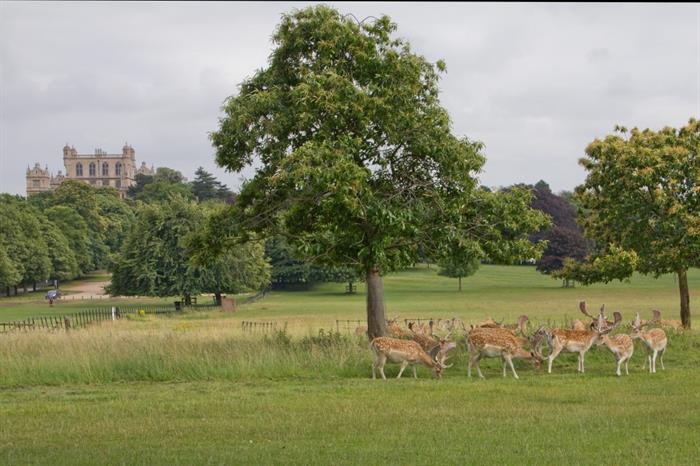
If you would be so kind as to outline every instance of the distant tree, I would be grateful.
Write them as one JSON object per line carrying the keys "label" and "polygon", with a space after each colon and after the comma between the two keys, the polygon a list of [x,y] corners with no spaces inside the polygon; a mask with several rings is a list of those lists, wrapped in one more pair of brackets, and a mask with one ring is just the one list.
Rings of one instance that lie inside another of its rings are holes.
{"label": "distant tree", "polygon": [[127,191],[127,195],[131,198],[135,198],[138,194],[142,192],[145,186],[154,182],[154,176],[141,173],[134,175],[134,183],[129,187]]}
{"label": "distant tree", "polygon": [[[657,131],[616,127],[616,134],[594,140],[586,149],[586,156],[579,161],[588,173],[585,182],[576,189],[576,195],[586,213],[583,222],[587,234],[597,242],[599,260],[608,252],[618,249],[636,257],[635,267],[639,272],[652,274],[675,273],[678,278],[680,301],[680,316],[684,327],[690,328],[691,322],[687,270],[698,263],[700,255],[700,157],[697,152],[700,145],[700,122],[692,118],[687,125],[678,129],[667,127]],[[604,272],[598,279],[605,278]]]}
{"label": "distant tree", "polygon": [[41,224],[42,235],[48,246],[48,255],[52,265],[50,278],[61,280],[69,280],[80,275],[80,269],[74,252],[70,246],[69,242],[57,225],[47,219],[42,219]]}
{"label": "distant tree", "polygon": [[47,209],[44,213],[48,220],[60,229],[74,254],[78,267],[79,274],[88,272],[96,269],[96,258],[94,252],[94,247],[91,237],[89,227],[81,215],[73,209],[64,205],[58,205]]}
{"label": "distant tree", "polygon": [[[530,236],[531,241],[547,241],[547,245],[541,257],[536,263],[537,270],[546,274],[550,274],[562,268],[567,257],[577,261],[583,261],[589,252],[589,242],[584,238],[582,228],[576,223],[577,214],[573,205],[564,197],[552,193],[547,183],[541,180],[533,188],[533,195],[532,208],[546,212],[552,219],[553,225],[548,229],[535,233]],[[565,286],[570,286],[571,280],[565,279]]]}
{"label": "distant tree", "polygon": [[191,182],[192,191],[195,197],[200,201],[212,200],[216,199],[224,201],[230,198],[233,194],[226,185],[220,182],[210,173],[200,166],[195,173],[195,179]]}
{"label": "distant tree", "polygon": [[[397,28],[387,16],[361,24],[327,6],[312,6],[284,16],[272,39],[275,46],[267,66],[242,83],[239,94],[226,100],[225,115],[212,136],[219,165],[236,172],[260,160],[253,179],[244,184],[232,210],[238,230],[227,233],[245,239],[251,231],[268,236],[284,232],[304,259],[327,266],[351,266],[366,278],[368,335],[372,337],[386,334],[382,275],[416,263],[420,244],[435,248],[439,243],[459,237],[482,240],[483,250],[505,255],[513,251],[522,252],[521,227],[532,220],[526,204],[524,211],[511,206],[500,212],[481,210],[509,207],[474,192],[477,186],[476,175],[484,163],[480,144],[452,134],[449,116],[439,101],[438,76],[446,69],[442,60],[433,65],[412,51],[408,42],[391,36]],[[528,243],[528,257],[537,248]]]}
{"label": "distant tree", "polygon": [[480,260],[477,258],[472,256],[456,253],[453,255],[443,259],[437,264],[441,267],[438,273],[440,275],[458,279],[458,291],[462,291],[462,278],[471,276],[477,271],[480,265]]}
{"label": "distant tree", "polygon": [[187,180],[180,171],[166,167],[158,167],[154,176],[154,182],[165,182],[175,184],[183,184],[187,182]]}
{"label": "distant tree", "polygon": [[275,236],[268,239],[265,243],[265,253],[271,263],[271,283],[274,288],[283,289],[308,289],[317,283],[332,282],[344,282],[353,283],[361,279],[352,267],[343,267],[318,265],[301,260],[291,244],[282,236]]}
{"label": "distant tree", "polygon": [[21,282],[26,284],[45,280],[51,277],[52,267],[47,244],[42,231],[41,221],[47,221],[21,197],[4,194],[0,194],[0,212],[2,212],[2,221],[0,221],[0,240],[4,242],[0,246],[12,262],[4,265],[8,277],[14,277],[18,274]]}
{"label": "distant tree", "polygon": [[160,203],[168,201],[171,197],[181,197],[187,199],[193,199],[193,195],[189,187],[183,183],[174,183],[160,180],[162,181],[155,181],[144,186],[142,190],[133,197],[137,200],[148,203]]}
{"label": "distant tree", "polygon": [[195,204],[180,196],[175,196],[162,203],[141,204],[136,211],[136,219],[119,252],[114,256],[110,267],[112,271],[112,280],[108,290],[113,295],[137,295],[167,297],[172,296],[183,296],[188,303],[192,295],[202,291],[202,281],[200,271],[190,263],[184,239],[201,225],[204,219],[204,213]]}
{"label": "distant tree", "polygon": [[19,283],[21,279],[21,273],[19,272],[17,267],[10,257],[4,240],[0,236],[0,288],[4,289],[15,285]]}
{"label": "distant tree", "polygon": [[[259,241],[252,241],[243,245],[232,243],[220,251],[214,253],[207,245],[206,238],[211,234],[205,230],[210,226],[206,221],[203,225],[185,238],[185,243],[191,264],[195,266],[201,271],[202,291],[215,294],[216,303],[221,304],[222,294],[227,293],[237,294],[246,291],[259,291],[265,289],[270,283],[271,267],[266,258],[263,242]],[[222,209],[219,205],[208,208],[207,215],[211,216]]]}

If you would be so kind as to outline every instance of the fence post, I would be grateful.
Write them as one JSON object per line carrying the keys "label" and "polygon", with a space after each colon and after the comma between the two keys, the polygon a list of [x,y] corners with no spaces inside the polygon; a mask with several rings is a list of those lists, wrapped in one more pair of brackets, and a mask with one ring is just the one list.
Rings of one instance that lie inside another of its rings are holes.
{"label": "fence post", "polygon": [[112,305],[111,311],[112,321],[115,321],[116,319],[116,308],[113,306]]}

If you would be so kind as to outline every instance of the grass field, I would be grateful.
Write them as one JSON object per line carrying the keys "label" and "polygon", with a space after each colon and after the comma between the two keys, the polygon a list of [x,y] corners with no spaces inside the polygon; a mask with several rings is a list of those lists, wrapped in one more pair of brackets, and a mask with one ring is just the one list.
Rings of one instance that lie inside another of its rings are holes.
{"label": "grass field", "polygon": [[[604,347],[594,348],[586,359],[586,375],[576,374],[576,356],[564,353],[555,362],[551,376],[517,363],[521,380],[500,377],[500,361],[486,360],[482,364],[486,380],[466,379],[466,350],[460,344],[442,381],[432,380],[427,369],[419,369],[419,379],[371,381],[371,357],[366,341],[349,332],[332,333],[337,320],[364,317],[364,292],[345,296],[343,284],[329,284],[309,292],[273,293],[233,314],[192,312],[170,318],[146,316],[74,332],[0,335],[0,465],[9,464],[517,464],[696,464],[700,443],[700,336],[695,331],[671,336],[665,370],[652,375],[641,370],[643,349],[637,344],[628,377],[615,377],[613,356]],[[388,313],[401,317],[457,317],[472,321],[490,316],[512,320],[523,312],[538,321],[575,319],[578,300],[585,299],[595,308],[604,302],[609,310],[620,310],[628,322],[637,310],[647,317],[653,308],[660,308],[668,318],[677,318],[678,297],[673,277],[634,277],[630,282],[569,289],[527,267],[485,266],[457,293],[455,281],[422,267],[385,278]],[[287,322],[288,333],[266,336],[242,333],[241,320]],[[0,299],[0,316],[21,313],[34,316],[46,303],[29,301],[6,307]],[[690,272],[691,304],[699,301],[700,271]],[[387,366],[387,376],[397,374],[398,366]]]}

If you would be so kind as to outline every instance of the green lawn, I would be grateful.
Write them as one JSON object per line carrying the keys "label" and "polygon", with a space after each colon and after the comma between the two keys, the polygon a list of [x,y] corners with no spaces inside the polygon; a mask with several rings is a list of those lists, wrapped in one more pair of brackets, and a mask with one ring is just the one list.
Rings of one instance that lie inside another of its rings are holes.
{"label": "green lawn", "polygon": [[[483,361],[484,380],[466,378],[466,350],[460,344],[442,381],[432,380],[427,369],[419,369],[419,379],[379,381],[371,381],[371,357],[366,341],[353,335],[317,337],[319,328],[335,328],[335,319],[361,318],[364,313],[364,295],[343,295],[343,284],[329,284],[309,292],[278,292],[233,314],[193,312],[171,318],[134,318],[81,331],[0,335],[0,465],[52,464],[460,464],[696,464],[700,443],[700,335],[694,332],[670,336],[665,370],[652,375],[640,370],[644,352],[638,344],[630,365],[630,376],[615,377],[613,356],[603,347],[594,348],[586,358],[586,375],[576,374],[576,356],[564,353],[555,361],[553,375],[534,371],[521,361],[516,366],[522,380],[501,377],[499,360]],[[485,266],[466,282],[463,293],[456,292],[456,280],[436,276],[434,269],[419,268],[385,278],[388,312],[401,317],[461,317],[468,321],[488,317],[512,319],[524,311],[536,320],[575,318],[579,299],[622,312],[627,322],[637,310],[647,317],[656,306],[669,318],[677,318],[678,297],[673,277],[634,277],[631,282],[568,289],[528,267]],[[290,336],[267,337],[242,333],[241,320],[274,320],[288,323]],[[699,302],[700,272],[694,269],[690,274],[691,304]],[[15,304],[12,312],[34,312],[36,303]],[[387,376],[395,375],[399,368],[387,365]],[[0,313],[8,311],[0,301]]]}

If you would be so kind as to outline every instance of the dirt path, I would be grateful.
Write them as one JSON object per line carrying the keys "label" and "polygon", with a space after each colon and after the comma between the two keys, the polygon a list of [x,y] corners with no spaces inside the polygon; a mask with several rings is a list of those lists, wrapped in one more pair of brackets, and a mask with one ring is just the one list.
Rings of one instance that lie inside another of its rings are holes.
{"label": "dirt path", "polygon": [[104,280],[102,281],[83,281],[81,282],[68,284],[61,287],[61,289],[69,294],[73,299],[88,298],[91,296],[97,297],[98,296],[108,296],[103,289],[111,282],[108,280]]}

